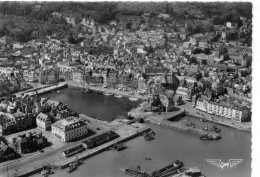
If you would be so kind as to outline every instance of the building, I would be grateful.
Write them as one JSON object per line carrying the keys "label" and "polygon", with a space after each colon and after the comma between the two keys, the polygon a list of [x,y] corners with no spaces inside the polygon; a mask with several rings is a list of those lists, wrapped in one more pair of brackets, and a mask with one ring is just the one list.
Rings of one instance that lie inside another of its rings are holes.
{"label": "building", "polygon": [[0,40],[0,44],[4,44],[4,45],[12,43],[12,38],[8,36],[4,35],[6,36],[1,37]]}
{"label": "building", "polygon": [[52,135],[56,137],[62,141],[63,142],[67,142],[72,140],[83,136],[87,134],[88,133],[87,124],[81,120],[75,117],[71,117],[64,119],[60,120],[53,124],[52,125]]}
{"label": "building", "polygon": [[177,93],[180,97],[181,95],[183,99],[189,99],[191,95],[190,92],[191,91],[187,88],[183,87],[178,87],[177,91],[176,89],[176,95]]}
{"label": "building", "polygon": [[0,162],[2,162],[15,158],[17,154],[16,154],[14,150],[8,146],[7,142],[5,140],[4,141],[2,137],[0,137]]}
{"label": "building", "polygon": [[83,141],[83,146],[88,149],[91,149],[96,147],[100,145],[110,141],[120,136],[116,133],[112,131],[109,131],[107,132],[93,136],[94,137],[87,139],[89,140]]}
{"label": "building", "polygon": [[165,18],[163,19],[168,18],[170,17],[170,14],[160,14],[159,13],[158,18]]}
{"label": "building", "polygon": [[33,152],[37,150],[41,149],[47,146],[48,144],[47,138],[43,136],[42,137],[42,133],[30,132],[26,135],[27,134],[18,135],[18,137],[14,137],[13,140],[13,145],[15,150],[20,153],[26,153]]}
{"label": "building", "polygon": [[22,131],[31,128],[35,127],[35,117],[31,114],[29,114],[27,115],[21,112],[16,112],[18,113],[9,114],[11,113],[4,113],[0,114],[0,133],[2,133],[4,135]]}
{"label": "building", "polygon": [[231,102],[226,101],[218,102],[207,101],[205,98],[199,98],[196,103],[196,105],[195,107],[200,110],[208,113],[211,114],[227,118],[237,122],[243,122],[249,119],[250,117],[250,110],[249,108],[236,105]]}
{"label": "building", "polygon": [[38,79],[41,84],[48,84],[57,83],[58,81],[59,76],[58,75],[58,70],[55,68],[46,68],[42,69],[41,67],[39,75],[39,79]]}
{"label": "building", "polygon": [[38,127],[43,130],[48,131],[46,130],[51,130],[51,120],[49,116],[45,114],[41,113],[36,117],[36,121],[37,127]]}

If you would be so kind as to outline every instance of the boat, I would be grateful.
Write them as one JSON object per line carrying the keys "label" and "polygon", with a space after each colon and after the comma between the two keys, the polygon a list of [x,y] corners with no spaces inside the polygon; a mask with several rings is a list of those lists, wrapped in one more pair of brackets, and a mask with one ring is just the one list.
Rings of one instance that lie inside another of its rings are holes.
{"label": "boat", "polygon": [[144,158],[147,160],[152,160],[152,158],[146,157]]}
{"label": "boat", "polygon": [[88,89],[84,91],[87,93],[91,93],[92,91]]}
{"label": "boat", "polygon": [[122,98],[124,96],[117,94],[113,95],[117,98]]}
{"label": "boat", "polygon": [[214,126],[209,130],[216,132],[216,133],[220,133],[221,131],[221,129],[216,126]]}
{"label": "boat", "polygon": [[141,170],[140,166],[136,167],[139,168],[137,170],[127,169],[125,169],[125,173],[128,175],[132,176],[136,176],[137,177],[137,176],[140,177],[147,177],[150,175],[148,174],[143,170]]}
{"label": "boat", "polygon": [[113,94],[106,92],[102,94],[106,95],[104,96],[111,96]]}
{"label": "boat", "polygon": [[206,127],[204,127],[203,130],[208,131],[208,128]]}
{"label": "boat", "polygon": [[197,177],[206,177],[206,176],[202,174],[199,168],[195,167],[194,168],[190,168],[185,170],[184,172],[185,176],[190,177],[196,176]]}
{"label": "boat", "polygon": [[44,165],[43,165],[41,173],[44,177],[46,177],[50,174],[53,174],[55,172],[51,171],[51,167],[47,164],[46,164]]}
{"label": "boat", "polygon": [[120,151],[123,150],[127,148],[125,144],[121,143],[116,143],[113,147],[113,149],[118,150],[116,151]]}
{"label": "boat", "polygon": [[68,173],[70,173],[74,171],[77,167],[76,164],[72,163],[69,165],[69,168],[67,170]]}
{"label": "boat", "polygon": [[75,170],[76,170],[77,166],[81,165],[80,164],[80,163],[77,157],[76,157],[74,161],[70,164],[68,169],[67,170],[68,173],[70,173]]}
{"label": "boat", "polygon": [[196,127],[194,123],[192,123],[189,119],[187,123],[185,123],[185,126],[189,127],[194,128]]}
{"label": "boat", "polygon": [[55,92],[60,93],[59,89],[58,91]]}
{"label": "boat", "polygon": [[103,93],[102,91],[96,91],[96,93],[100,94],[104,94]]}
{"label": "boat", "polygon": [[41,172],[41,173],[43,177],[47,177],[48,175],[47,171],[43,169]]}
{"label": "boat", "polygon": [[145,133],[144,137],[146,141],[149,141],[154,139],[155,133],[152,131]]}
{"label": "boat", "polygon": [[158,177],[168,175],[181,168],[182,166],[183,168],[183,162],[182,162],[178,160],[176,160],[176,161],[165,167],[159,170],[157,170],[153,172],[152,172],[151,176],[154,177]]}
{"label": "boat", "polygon": [[132,101],[138,101],[138,98],[134,97],[130,97],[129,100]]}
{"label": "boat", "polygon": [[210,136],[213,138],[211,139],[216,140],[220,140],[222,137],[218,134],[214,134]]}
{"label": "boat", "polygon": [[208,135],[204,135],[200,136],[200,139],[206,141],[212,141],[214,139],[212,137],[207,134]]}

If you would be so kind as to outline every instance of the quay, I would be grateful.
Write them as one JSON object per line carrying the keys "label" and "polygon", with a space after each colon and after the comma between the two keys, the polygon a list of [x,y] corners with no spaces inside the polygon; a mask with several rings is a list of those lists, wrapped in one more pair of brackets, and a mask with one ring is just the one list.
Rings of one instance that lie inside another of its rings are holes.
{"label": "quay", "polygon": [[[195,108],[188,102],[187,102],[183,105],[181,105],[177,107],[178,109],[183,110],[189,115],[199,119],[204,119],[210,122],[211,122],[235,129],[244,131],[251,132],[251,122],[236,122],[232,120],[222,117],[210,114],[206,112],[203,112]],[[151,121],[149,118],[151,118],[156,115],[159,117],[168,117],[169,121],[171,118],[169,118],[169,117],[173,117],[179,113],[178,111],[168,112],[167,113],[163,112],[159,115],[155,113],[151,112],[146,112],[144,111],[144,107],[146,107],[148,103],[149,102],[142,102],[139,107],[135,108],[134,108],[128,112],[128,117],[137,118],[141,117],[144,118],[145,121]],[[147,118],[149,119],[147,120],[146,120]]]}
{"label": "quay", "polygon": [[[152,130],[148,126],[137,123],[133,123],[133,120],[129,126],[128,122],[131,122],[126,120],[127,121],[122,121],[120,125],[119,126],[115,126],[111,125],[105,131],[101,132],[104,133],[112,130],[112,131],[116,132],[119,136],[119,137],[106,143],[96,147],[92,149],[87,149],[84,151],[73,156],[65,158],[63,160],[50,163],[50,166],[56,169],[63,169],[68,167],[75,159],[76,156],[78,158],[77,159],[82,161],[92,157],[105,151],[114,145],[114,144],[121,143],[128,141],[138,136],[142,135],[146,132]],[[27,171],[25,171],[19,174],[16,174],[17,177],[25,177],[36,174],[37,173],[41,171],[43,167],[42,166],[38,166],[31,169]],[[98,122],[103,124],[103,126],[108,126],[109,123],[107,122],[95,119],[82,114],[81,113],[80,117],[83,118]],[[85,139],[83,140],[85,141],[89,138]]]}
{"label": "quay", "polygon": [[[177,115],[172,116],[168,119],[164,119],[164,116],[152,116],[145,119],[145,121],[153,124],[166,127],[180,131],[195,135],[200,136],[206,135],[208,132],[205,130],[195,127],[194,128],[186,126],[184,124],[177,121],[169,121],[176,118],[185,116],[186,114],[186,113],[181,111],[177,113],[175,114]],[[210,135],[219,135],[216,133],[210,132]]]}
{"label": "quay", "polygon": [[[195,135],[200,136],[202,136],[207,134],[209,133],[205,130],[199,128],[193,127],[195,128],[192,128],[184,125],[184,124],[177,121],[172,121],[175,119],[177,119],[185,116],[189,114],[187,111],[182,110],[174,112],[163,113],[155,115],[154,113],[150,112],[143,112],[141,107],[145,105],[145,103],[142,103],[139,107],[128,112],[128,116],[134,118],[134,119],[138,119],[143,118],[145,122],[151,123],[157,125],[166,127],[180,131]],[[210,135],[219,135],[216,133],[210,132]]]}
{"label": "quay", "polygon": [[[114,145],[118,143],[122,143],[130,140],[136,137],[141,135],[145,132],[149,131],[151,129],[147,127],[145,127],[140,130],[139,130],[134,133],[129,134],[124,137],[120,137],[116,139],[104,144],[97,147],[93,149],[88,150],[82,154],[78,155],[76,155],[79,160],[85,160],[94,156],[105,151]],[[63,169],[68,167],[70,163],[72,163],[75,159],[75,157],[72,157],[60,163],[60,168]],[[56,165],[58,165],[57,163]]]}
{"label": "quay", "polygon": [[[150,99],[150,96],[144,95],[134,94],[130,94],[132,93],[128,91],[124,91],[111,88],[105,88],[101,86],[88,86],[88,89],[93,91],[96,92],[109,93],[121,95],[128,97],[134,97],[139,99],[146,100]],[[83,88],[83,85],[73,82],[67,82],[68,86],[72,87],[76,87]]]}

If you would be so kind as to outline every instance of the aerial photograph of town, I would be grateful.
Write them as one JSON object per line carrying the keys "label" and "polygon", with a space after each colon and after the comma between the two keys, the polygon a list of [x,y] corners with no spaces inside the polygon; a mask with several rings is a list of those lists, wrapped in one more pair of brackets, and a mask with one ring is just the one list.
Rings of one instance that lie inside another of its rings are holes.
{"label": "aerial photograph of town", "polygon": [[253,8],[252,2],[220,2],[126,1],[99,1],[66,1],[62,2],[40,1],[6,1],[0,3],[0,177],[168,177],[251,177],[252,167],[251,147],[252,143],[252,48]]}

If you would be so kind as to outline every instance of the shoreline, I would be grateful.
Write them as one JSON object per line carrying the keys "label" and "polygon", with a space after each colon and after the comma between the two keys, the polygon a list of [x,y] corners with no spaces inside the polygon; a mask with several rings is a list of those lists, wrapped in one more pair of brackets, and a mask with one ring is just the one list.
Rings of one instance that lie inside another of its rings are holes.
{"label": "shoreline", "polygon": [[[117,143],[126,142],[139,136],[143,134],[142,133],[150,130],[150,127],[142,124],[138,125],[139,119],[134,120],[129,120],[125,119],[125,121],[119,121],[122,119],[112,120],[116,123],[119,123],[119,125],[116,125],[110,122],[93,118],[88,116],[84,114],[79,114],[79,117],[85,120],[88,120],[92,122],[91,124],[94,124],[101,128],[99,133],[108,131],[112,130],[119,134],[119,137],[115,139],[92,149],[86,149],[83,153],[79,153],[74,155],[69,158],[64,158],[57,161],[46,161],[43,165],[41,162],[32,168],[32,167],[28,168],[24,168],[19,174],[17,171],[13,171],[21,164],[22,164],[24,160],[26,164],[28,159],[28,158],[15,159],[20,162],[15,164],[11,162],[10,165],[6,165],[5,167],[1,168],[1,171],[4,172],[4,168],[13,167],[8,171],[13,175],[19,177],[23,177],[30,176],[34,175],[42,170],[44,164],[50,164],[54,169],[63,169],[67,167],[71,162],[75,160],[75,156],[82,161],[100,154],[110,147]],[[66,143],[62,147],[53,150],[48,153],[51,153],[55,151],[59,152],[66,147]],[[91,137],[81,139],[74,143],[78,144],[83,142],[82,141],[86,140]],[[90,129],[94,127],[93,125],[90,128]],[[137,123],[137,126],[133,123]],[[127,130],[130,128],[130,131]],[[3,174],[5,173],[0,173]]]}
{"label": "shoreline", "polygon": [[[144,100],[147,100],[151,97],[147,95],[144,96],[144,95],[131,94],[131,92],[125,91],[114,89],[109,88],[105,88],[101,86],[88,86],[88,89],[93,91],[96,92],[108,93],[122,95],[128,97],[132,97]],[[73,82],[66,82],[70,88],[71,87],[84,88],[82,87],[85,87],[80,84]]]}
{"label": "shoreline", "polygon": [[[180,105],[182,106],[176,107],[185,110],[188,114],[188,115],[198,119],[206,119],[207,121],[221,125],[239,130],[249,132],[251,132],[251,124],[247,125],[244,123],[240,123],[229,120],[223,117],[218,117],[214,115],[209,114],[205,112],[203,112],[201,116],[201,114],[196,114],[196,112],[202,112],[190,106],[186,103],[185,105]],[[148,121],[151,117],[155,116],[160,117],[162,116],[163,117],[176,116],[174,115],[178,113],[176,112],[171,112],[158,114],[151,112],[144,112],[143,110],[144,102],[143,102],[136,108],[134,108],[128,112],[128,115],[133,117],[135,118],[142,117],[146,120],[147,119]],[[155,119],[159,124],[161,122]],[[213,120],[210,118],[208,117],[214,117]],[[206,116],[204,115],[205,113],[206,115]]]}

